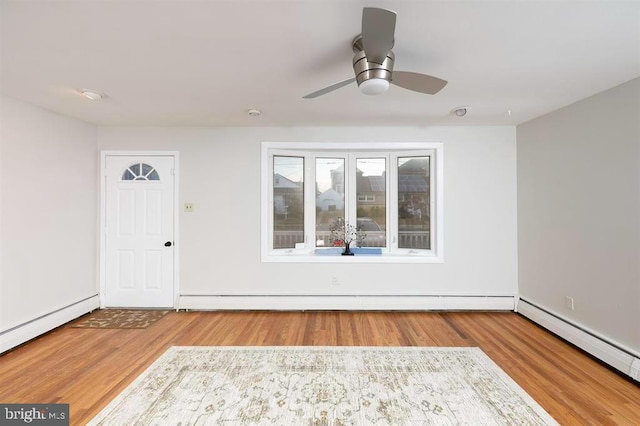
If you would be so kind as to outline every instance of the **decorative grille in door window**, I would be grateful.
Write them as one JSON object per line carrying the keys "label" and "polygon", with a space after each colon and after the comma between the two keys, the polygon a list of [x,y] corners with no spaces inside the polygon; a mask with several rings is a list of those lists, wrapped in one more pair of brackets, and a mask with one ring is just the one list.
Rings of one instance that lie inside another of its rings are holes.
{"label": "decorative grille in door window", "polygon": [[140,181],[140,180],[149,181],[156,181],[160,180],[157,171],[151,166],[147,164],[143,163],[136,163],[129,166],[124,172],[122,176],[122,181],[131,181],[135,180]]}

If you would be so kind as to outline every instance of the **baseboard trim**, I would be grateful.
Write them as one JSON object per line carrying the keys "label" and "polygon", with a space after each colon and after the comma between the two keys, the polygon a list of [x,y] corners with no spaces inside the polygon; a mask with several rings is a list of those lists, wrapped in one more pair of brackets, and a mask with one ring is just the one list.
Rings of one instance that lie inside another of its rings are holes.
{"label": "baseboard trim", "polygon": [[43,334],[95,309],[99,308],[100,304],[98,295],[94,295],[82,300],[46,314],[0,333],[0,354]]}
{"label": "baseboard trim", "polygon": [[440,310],[503,310],[510,311],[514,310],[514,296],[355,296],[351,295],[335,296],[318,295],[312,296],[274,296],[270,295],[248,296],[183,294],[179,296],[178,309],[208,310],[415,310],[419,311]]}
{"label": "baseboard trim", "polygon": [[581,326],[546,309],[523,299],[519,299],[516,309],[517,312],[553,333],[573,344],[591,355],[635,380],[640,382],[640,356],[629,349],[603,338]]}

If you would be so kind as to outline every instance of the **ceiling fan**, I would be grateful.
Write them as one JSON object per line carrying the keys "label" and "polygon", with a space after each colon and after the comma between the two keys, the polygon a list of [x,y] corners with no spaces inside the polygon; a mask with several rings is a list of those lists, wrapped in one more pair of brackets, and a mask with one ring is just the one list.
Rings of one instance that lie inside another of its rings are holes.
{"label": "ceiling fan", "polygon": [[353,60],[353,65],[355,77],[341,81],[302,97],[308,99],[319,97],[356,81],[362,94],[375,95],[385,92],[389,87],[389,83],[414,91],[434,95],[447,85],[447,81],[428,75],[412,72],[393,70],[395,55],[391,50],[394,45],[394,36],[396,20],[396,13],[385,9],[369,7],[363,9],[361,34],[352,41],[352,48],[355,53]]}

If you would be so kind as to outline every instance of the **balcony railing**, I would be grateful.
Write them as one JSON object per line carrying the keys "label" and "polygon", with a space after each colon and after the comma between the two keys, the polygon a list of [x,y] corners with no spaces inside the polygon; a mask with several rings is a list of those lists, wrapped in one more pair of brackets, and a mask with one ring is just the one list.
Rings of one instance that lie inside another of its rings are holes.
{"label": "balcony railing", "polygon": [[[417,249],[428,249],[430,244],[430,231],[401,231],[399,235],[398,247],[402,248]],[[275,231],[274,236],[274,249],[294,248],[296,243],[300,243],[304,241],[304,233],[301,231]],[[361,247],[386,247],[386,236],[384,231],[375,232],[367,232],[367,237]],[[320,231],[316,233],[316,241],[323,241],[325,247],[331,247],[331,233],[328,231]],[[319,248],[324,246],[316,243]]]}

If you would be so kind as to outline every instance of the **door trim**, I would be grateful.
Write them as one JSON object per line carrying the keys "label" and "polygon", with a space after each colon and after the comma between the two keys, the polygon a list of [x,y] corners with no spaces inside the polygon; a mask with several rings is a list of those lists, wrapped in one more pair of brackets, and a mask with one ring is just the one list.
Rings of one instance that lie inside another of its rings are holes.
{"label": "door trim", "polygon": [[180,247],[179,240],[179,151],[139,151],[105,150],[100,152],[100,160],[99,183],[100,187],[99,218],[98,240],[99,244],[99,274],[98,279],[100,307],[105,308],[106,276],[106,176],[106,158],[109,156],[123,156],[127,157],[144,156],[172,156],[174,159],[174,180],[173,209],[174,213],[173,228],[174,253],[173,260],[173,281],[174,291],[172,308],[178,307],[179,287],[179,251]]}

